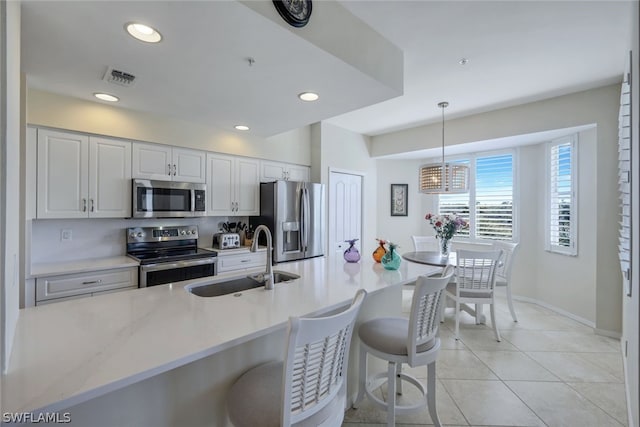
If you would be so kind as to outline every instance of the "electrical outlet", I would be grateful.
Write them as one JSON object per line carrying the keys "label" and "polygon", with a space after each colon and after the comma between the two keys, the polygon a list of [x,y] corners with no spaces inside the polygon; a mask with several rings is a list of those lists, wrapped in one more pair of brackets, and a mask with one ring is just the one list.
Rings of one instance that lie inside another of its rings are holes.
{"label": "electrical outlet", "polygon": [[72,230],[70,229],[62,229],[61,232],[61,241],[71,241],[72,239]]}

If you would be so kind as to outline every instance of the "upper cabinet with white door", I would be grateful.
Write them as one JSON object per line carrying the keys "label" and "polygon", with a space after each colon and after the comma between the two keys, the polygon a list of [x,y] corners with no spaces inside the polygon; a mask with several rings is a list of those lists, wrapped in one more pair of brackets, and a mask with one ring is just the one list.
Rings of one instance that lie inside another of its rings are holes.
{"label": "upper cabinet with white door", "polygon": [[140,143],[135,142],[133,145],[133,178],[137,178],[154,180],[175,181],[199,183],[204,183],[206,179],[205,172],[205,167],[206,157],[205,152],[197,150],[167,146],[168,145]]}
{"label": "upper cabinet with white door", "polygon": [[30,135],[37,133],[37,199],[36,210],[38,218],[115,218],[129,217],[131,213],[131,142],[44,129],[32,129]]}
{"label": "upper cabinet with white door", "polygon": [[259,160],[211,153],[207,153],[207,216],[248,216],[260,214],[259,197]]}
{"label": "upper cabinet with white door", "polygon": [[261,161],[260,171],[261,169],[260,178],[260,182],[271,182],[277,180],[299,181],[308,182],[310,181],[310,168],[306,166],[297,165],[279,162],[265,161]]}

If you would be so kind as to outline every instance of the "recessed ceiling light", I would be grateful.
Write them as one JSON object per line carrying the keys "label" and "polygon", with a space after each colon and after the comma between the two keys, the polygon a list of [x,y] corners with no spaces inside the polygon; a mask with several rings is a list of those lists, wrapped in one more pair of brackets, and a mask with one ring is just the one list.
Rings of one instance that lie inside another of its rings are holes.
{"label": "recessed ceiling light", "polygon": [[312,101],[317,101],[315,100],[319,99],[319,95],[313,92],[302,92],[304,93],[300,93],[298,96],[301,100],[309,102]]}
{"label": "recessed ceiling light", "polygon": [[162,35],[155,29],[149,26],[139,23],[132,22],[125,24],[125,30],[133,37],[141,41],[149,43],[156,43],[162,41]]}
{"label": "recessed ceiling light", "polygon": [[458,61],[460,65],[465,65],[470,61],[466,58],[462,58]]}
{"label": "recessed ceiling light", "polygon": [[244,131],[248,131],[249,129],[249,127],[245,125],[236,125],[233,127],[237,130]]}
{"label": "recessed ceiling light", "polygon": [[119,101],[119,98],[113,95],[112,95],[105,93],[94,93],[94,96],[99,99],[105,101],[111,102],[115,102]]}

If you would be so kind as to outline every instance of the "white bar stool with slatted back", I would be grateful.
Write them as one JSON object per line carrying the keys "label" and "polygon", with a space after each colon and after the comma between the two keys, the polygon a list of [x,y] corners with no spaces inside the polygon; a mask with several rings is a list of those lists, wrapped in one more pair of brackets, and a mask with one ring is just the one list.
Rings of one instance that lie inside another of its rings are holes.
{"label": "white bar stool with slatted back", "polygon": [[366,294],[365,290],[360,289],[356,294],[349,308],[339,314],[318,318],[289,318],[288,341],[284,361],[266,363],[250,370],[242,375],[231,387],[227,400],[227,406],[229,417],[234,426],[241,427],[317,426],[336,427],[342,425],[346,403],[346,386],[345,382],[350,344],[355,321]]}
{"label": "white bar stool with slatted back", "polygon": [[[359,392],[353,405],[356,409],[365,394],[376,406],[387,410],[387,426],[395,426],[395,415],[416,411],[427,405],[433,423],[437,426],[441,425],[437,414],[435,393],[436,383],[436,373],[435,364],[440,348],[440,339],[437,335],[440,322],[441,305],[444,299],[443,291],[453,274],[453,266],[448,266],[440,277],[420,276],[416,282],[409,319],[403,318],[380,318],[371,320],[360,325],[358,334],[361,341],[359,363]],[[402,379],[414,385],[422,395],[418,403],[408,405],[397,405],[395,396],[402,393]],[[380,373],[367,377],[367,353],[388,362],[387,373]],[[401,371],[403,362],[412,367],[427,365],[427,390],[420,381]],[[387,403],[372,393],[385,377],[387,384]]]}

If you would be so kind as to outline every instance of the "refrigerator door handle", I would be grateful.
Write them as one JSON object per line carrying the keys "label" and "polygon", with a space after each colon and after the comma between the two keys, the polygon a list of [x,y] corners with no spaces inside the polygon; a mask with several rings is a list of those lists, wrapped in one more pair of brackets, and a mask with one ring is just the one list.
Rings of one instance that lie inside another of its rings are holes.
{"label": "refrigerator door handle", "polygon": [[309,237],[310,219],[310,215],[309,192],[306,186],[303,190],[303,210],[302,208],[303,215],[302,222],[303,226],[302,230],[303,238],[303,249],[305,253],[308,251]]}

